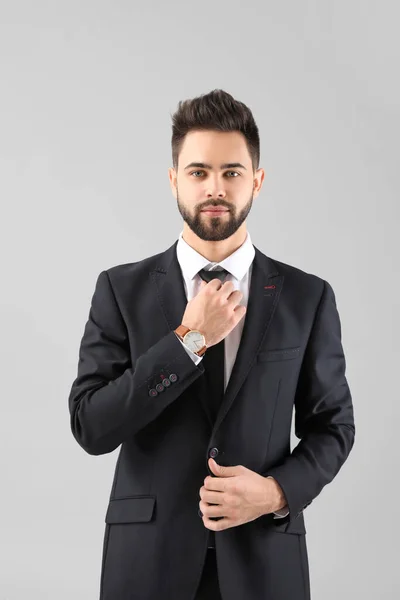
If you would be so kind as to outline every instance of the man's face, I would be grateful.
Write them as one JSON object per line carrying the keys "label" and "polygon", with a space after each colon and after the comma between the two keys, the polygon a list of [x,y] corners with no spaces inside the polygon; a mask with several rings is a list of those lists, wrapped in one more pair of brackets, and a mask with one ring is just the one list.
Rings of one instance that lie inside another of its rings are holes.
{"label": "man's face", "polygon": [[[192,131],[186,135],[179,157],[178,171],[170,167],[169,172],[171,187],[176,198],[180,214],[192,231],[201,239],[207,241],[220,241],[228,238],[236,232],[249,214],[253,200],[258,195],[264,176],[264,169],[258,169],[254,174],[244,135],[238,132]],[[228,209],[224,212],[211,214],[203,211],[207,207],[216,207],[219,206]]]}

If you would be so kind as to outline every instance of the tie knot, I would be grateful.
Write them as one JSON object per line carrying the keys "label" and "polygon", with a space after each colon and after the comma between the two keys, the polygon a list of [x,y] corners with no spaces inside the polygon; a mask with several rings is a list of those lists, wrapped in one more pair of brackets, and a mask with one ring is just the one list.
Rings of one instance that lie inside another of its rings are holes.
{"label": "tie knot", "polygon": [[221,282],[225,279],[229,272],[225,269],[221,268],[218,270],[209,270],[201,269],[198,273],[201,278],[202,279],[207,282],[211,281],[213,279],[218,278]]}

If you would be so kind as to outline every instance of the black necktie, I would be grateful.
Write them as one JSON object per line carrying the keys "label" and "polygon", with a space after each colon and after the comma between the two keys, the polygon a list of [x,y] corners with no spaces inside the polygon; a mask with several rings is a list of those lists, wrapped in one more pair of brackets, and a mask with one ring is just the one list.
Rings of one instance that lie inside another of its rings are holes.
{"label": "black necktie", "polygon": [[[224,339],[208,348],[205,353],[202,360],[205,371],[206,384],[209,394],[209,402],[214,422],[224,394],[224,368],[225,364],[224,359]],[[208,282],[217,277],[222,282],[229,273],[225,269],[209,271],[201,269],[198,274],[204,281]]]}
{"label": "black necktie", "polygon": [[[225,366],[224,355],[224,339],[217,343],[207,349],[203,356],[202,362],[205,369],[206,384],[208,395],[210,408],[214,422],[224,394],[224,370]],[[224,269],[209,271],[201,269],[198,274],[204,281],[208,282],[215,278],[219,278],[222,283],[229,272]],[[215,547],[215,532],[209,529],[208,547]],[[218,520],[223,517],[211,517],[212,520]]]}

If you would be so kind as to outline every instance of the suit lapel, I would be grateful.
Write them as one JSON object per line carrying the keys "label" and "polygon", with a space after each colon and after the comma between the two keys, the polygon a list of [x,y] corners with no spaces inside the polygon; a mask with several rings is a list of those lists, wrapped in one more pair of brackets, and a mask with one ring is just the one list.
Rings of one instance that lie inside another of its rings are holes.
{"label": "suit lapel", "polygon": [[[279,299],[284,277],[280,275],[274,262],[254,246],[255,254],[253,262],[247,310],[245,315],[241,340],[228,384],[214,425],[206,399],[207,395],[205,386],[204,377],[199,377],[192,386],[202,404],[211,426],[216,430],[226,415],[246,378],[266,335]],[[157,296],[169,327],[171,331],[181,324],[187,303],[182,274],[176,253],[177,240],[170,248],[160,255],[160,265],[149,273],[157,289]]]}

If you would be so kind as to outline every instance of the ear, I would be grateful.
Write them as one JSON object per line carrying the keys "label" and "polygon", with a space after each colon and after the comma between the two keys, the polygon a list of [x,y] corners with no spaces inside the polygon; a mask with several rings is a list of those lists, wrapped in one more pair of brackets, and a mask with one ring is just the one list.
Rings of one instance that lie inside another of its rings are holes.
{"label": "ear", "polygon": [[176,185],[177,177],[175,169],[172,167],[171,166],[168,170],[168,173],[170,185],[172,192],[176,200],[177,196],[176,189]]}

